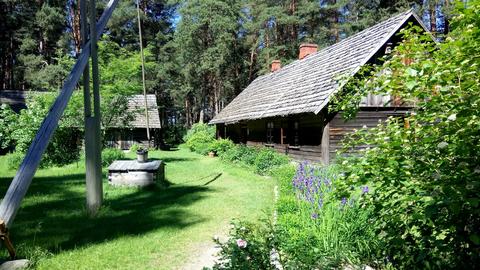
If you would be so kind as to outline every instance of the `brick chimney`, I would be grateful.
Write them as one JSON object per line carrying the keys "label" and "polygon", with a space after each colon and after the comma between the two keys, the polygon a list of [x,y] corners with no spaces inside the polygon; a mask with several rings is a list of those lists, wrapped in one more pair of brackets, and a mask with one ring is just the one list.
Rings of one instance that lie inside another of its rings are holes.
{"label": "brick chimney", "polygon": [[273,60],[271,64],[271,72],[273,72],[277,71],[281,69],[281,61],[279,60]]}
{"label": "brick chimney", "polygon": [[299,58],[300,60],[306,57],[306,56],[314,53],[317,52],[318,48],[318,46],[317,44],[305,43],[300,45],[299,56]]}

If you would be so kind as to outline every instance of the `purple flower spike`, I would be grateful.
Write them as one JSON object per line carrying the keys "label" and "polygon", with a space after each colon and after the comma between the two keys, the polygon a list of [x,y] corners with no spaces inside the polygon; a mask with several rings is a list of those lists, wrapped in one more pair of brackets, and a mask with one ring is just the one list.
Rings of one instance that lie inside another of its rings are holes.
{"label": "purple flower spike", "polygon": [[317,219],[318,218],[318,214],[316,213],[312,213],[311,218],[313,219]]}
{"label": "purple flower spike", "polygon": [[365,194],[369,192],[369,187],[368,186],[364,186],[363,188],[362,186],[362,194]]}
{"label": "purple flower spike", "polygon": [[345,197],[343,197],[341,201],[341,205],[344,206],[345,206],[347,202],[347,198]]}

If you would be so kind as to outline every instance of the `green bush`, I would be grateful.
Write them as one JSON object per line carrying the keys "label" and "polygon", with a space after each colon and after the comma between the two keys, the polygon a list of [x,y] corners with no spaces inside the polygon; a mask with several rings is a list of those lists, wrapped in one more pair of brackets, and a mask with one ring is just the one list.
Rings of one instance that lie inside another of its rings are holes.
{"label": "green bush", "polygon": [[253,164],[255,169],[255,172],[263,175],[269,173],[270,170],[274,167],[290,163],[289,162],[289,158],[285,155],[275,152],[275,150],[267,148],[263,148],[258,151]]}
{"label": "green bush", "polygon": [[141,146],[139,144],[135,143],[130,147],[129,152],[133,153],[137,153],[135,152],[141,148]]}
{"label": "green bush", "polygon": [[219,156],[223,156],[226,152],[235,147],[236,147],[234,143],[231,140],[227,139],[218,139],[220,140],[215,140],[210,146],[211,150],[217,154]]}
{"label": "green bush", "polygon": [[247,165],[252,165],[256,162],[255,161],[257,153],[257,149],[243,145],[237,145],[234,147],[229,149],[219,156],[223,159],[232,162],[240,162]]}
{"label": "green bush", "polygon": [[272,169],[278,166],[290,163],[289,162],[289,158],[285,155],[276,152],[272,149],[266,148],[249,147],[244,145],[234,145],[229,141],[224,142],[218,142],[226,147],[223,148],[226,150],[219,152],[219,157],[224,160],[232,162],[238,162],[244,164],[248,166],[253,166],[255,172],[262,175],[269,174]]}
{"label": "green bush", "polygon": [[215,133],[216,129],[215,126],[206,124],[204,123],[195,123],[197,124],[193,124],[191,128],[187,131],[186,135],[183,137],[183,141],[187,142],[188,141],[189,141],[191,137],[200,132],[208,134],[209,137],[211,137],[215,138]]}
{"label": "green bush", "polygon": [[6,160],[8,169],[13,170],[17,170],[19,167],[25,156],[25,154],[20,152],[13,152],[15,153],[8,154]]}
{"label": "green bush", "polygon": [[17,128],[16,123],[18,116],[10,107],[9,105],[5,104],[1,104],[0,107],[0,149],[6,149],[13,146],[14,142],[11,135],[13,131]]}
{"label": "green bush", "polygon": [[193,125],[191,129],[187,133],[187,134],[184,138],[187,146],[190,150],[200,154],[204,155],[208,154],[208,152],[212,151],[212,145],[215,141],[215,128],[216,127],[201,123]]}
{"label": "green bush", "polygon": [[234,221],[230,230],[227,242],[223,243],[217,239],[213,239],[221,249],[220,254],[220,259],[213,267],[213,269],[249,270],[252,269],[275,269],[270,260],[270,256],[273,246],[273,231],[270,222],[264,221],[256,224],[246,222]]}
{"label": "green bush", "polygon": [[[470,1],[467,9],[454,11],[460,15],[450,21],[453,29],[443,43],[432,43],[430,35],[425,35],[417,28],[404,31],[404,42],[398,46],[383,66],[375,67],[371,74],[379,74],[371,78],[362,79],[344,88],[347,97],[360,97],[367,93],[378,94],[388,92],[400,97],[404,101],[415,105],[411,113],[403,119],[392,119],[372,130],[357,133],[347,142],[346,147],[351,148],[361,145],[375,145],[375,148],[366,149],[361,156],[352,156],[340,161],[344,172],[342,188],[344,194],[350,194],[351,185],[371,185],[373,192],[362,203],[363,207],[373,207],[372,216],[376,223],[372,224],[381,242],[378,260],[388,258],[396,268],[404,269],[474,269],[480,265],[480,146],[480,84],[478,80],[480,76],[479,60],[480,50],[480,1]],[[355,108],[360,103],[353,98],[353,102],[345,102],[339,106],[345,108]],[[411,65],[405,66],[401,59],[411,59]]]}
{"label": "green bush", "polygon": [[[0,134],[8,139],[9,143],[15,146],[15,151],[21,153],[26,153],[51,105],[56,95],[48,93],[43,94],[33,94],[27,98],[27,109],[21,110],[21,112],[12,119],[10,113],[4,111],[1,115],[9,115],[10,127],[15,127],[8,130],[4,128],[0,128],[0,133],[10,133],[8,134]],[[53,136],[45,152],[42,157],[41,166],[43,167],[55,165],[62,166],[78,160],[80,156],[82,132],[77,128],[73,128],[80,122],[71,115],[79,116],[77,113],[67,110]]]}
{"label": "green bush", "polygon": [[163,134],[162,135],[164,142],[169,145],[176,145],[182,143],[184,138],[186,134],[186,128],[182,125],[178,124],[176,125],[169,125],[162,129]]}
{"label": "green bush", "polygon": [[121,160],[125,158],[125,155],[123,151],[119,149],[115,148],[106,148],[102,150],[102,166],[105,167],[109,166],[113,161],[117,160]]}
{"label": "green bush", "polygon": [[81,145],[80,141],[82,133],[78,129],[74,128],[59,127],[55,132],[50,142],[44,155],[43,156],[41,165],[42,167],[55,166],[61,166],[73,163],[73,162],[78,161],[80,157]]}

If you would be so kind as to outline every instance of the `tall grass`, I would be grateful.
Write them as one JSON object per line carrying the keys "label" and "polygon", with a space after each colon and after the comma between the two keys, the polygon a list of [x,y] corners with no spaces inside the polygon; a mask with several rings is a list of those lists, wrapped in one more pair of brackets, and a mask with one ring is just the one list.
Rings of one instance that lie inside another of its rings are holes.
{"label": "tall grass", "polygon": [[334,193],[338,175],[334,169],[316,166],[306,163],[301,163],[295,173],[284,171],[280,180],[282,187],[280,200],[278,205],[279,219],[277,229],[280,249],[283,253],[283,260],[286,268],[332,268],[347,264],[359,265],[371,262],[372,253],[376,251],[378,244],[371,225],[370,210],[359,206],[358,201],[364,199],[360,190],[357,196],[350,198],[337,198]]}

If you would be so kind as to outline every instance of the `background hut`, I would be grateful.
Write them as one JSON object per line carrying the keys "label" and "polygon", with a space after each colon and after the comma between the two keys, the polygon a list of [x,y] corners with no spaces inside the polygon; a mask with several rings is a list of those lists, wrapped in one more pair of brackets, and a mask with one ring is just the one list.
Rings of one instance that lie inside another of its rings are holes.
{"label": "background hut", "polygon": [[[126,114],[130,114],[129,121],[124,124],[115,124],[107,129],[105,139],[108,146],[128,150],[132,145],[137,144],[143,147],[148,147],[149,144],[147,136],[147,123],[145,111],[145,103],[143,95],[133,95],[128,98],[128,105]],[[158,142],[154,139],[159,132],[161,127],[160,119],[155,95],[147,95],[147,104],[149,120],[149,125],[151,137],[150,142],[150,147],[158,146]]]}

